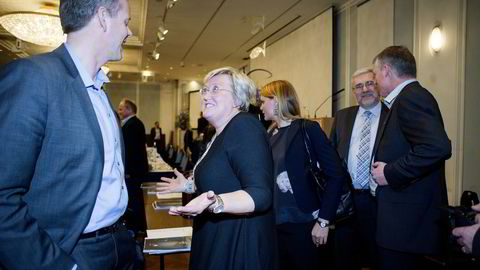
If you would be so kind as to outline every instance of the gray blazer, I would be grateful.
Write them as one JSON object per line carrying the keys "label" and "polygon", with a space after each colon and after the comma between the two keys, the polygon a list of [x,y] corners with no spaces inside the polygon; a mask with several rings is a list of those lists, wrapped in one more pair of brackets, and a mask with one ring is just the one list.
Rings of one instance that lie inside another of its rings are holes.
{"label": "gray blazer", "polygon": [[53,52],[15,61],[4,67],[0,72],[0,152],[2,156],[0,160],[0,268],[15,269],[70,269],[75,264],[70,255],[91,216],[102,179],[104,157],[102,135],[93,107],[81,78],[66,48],[62,45]]}

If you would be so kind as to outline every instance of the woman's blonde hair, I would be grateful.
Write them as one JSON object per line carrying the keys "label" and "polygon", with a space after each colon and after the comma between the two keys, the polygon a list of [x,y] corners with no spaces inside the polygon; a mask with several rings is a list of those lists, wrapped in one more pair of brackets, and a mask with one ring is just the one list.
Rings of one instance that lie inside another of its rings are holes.
{"label": "woman's blonde hair", "polygon": [[204,78],[204,84],[213,77],[220,75],[229,75],[232,80],[232,86],[234,101],[235,103],[241,111],[248,111],[249,106],[251,102],[255,99],[256,91],[256,86],[254,82],[245,74],[241,72],[234,68],[227,66],[210,71]]}
{"label": "woman's blonde hair", "polygon": [[266,97],[275,98],[277,102],[277,106],[276,111],[278,117],[283,120],[291,120],[301,118],[301,114],[300,107],[297,94],[292,84],[285,80],[277,80],[269,83],[264,86],[261,90],[260,95]]}

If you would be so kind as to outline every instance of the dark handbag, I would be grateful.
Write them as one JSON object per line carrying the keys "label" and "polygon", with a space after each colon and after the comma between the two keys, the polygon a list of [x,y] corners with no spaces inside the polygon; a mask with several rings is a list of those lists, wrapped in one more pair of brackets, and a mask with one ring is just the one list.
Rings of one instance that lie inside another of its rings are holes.
{"label": "dark handbag", "polygon": [[[317,189],[317,193],[320,203],[323,198],[326,191],[327,180],[326,176],[324,172],[319,166],[316,160],[311,153],[310,149],[311,141],[305,127],[305,119],[302,123],[302,129],[305,147],[308,158],[307,166],[307,170],[310,178],[315,180],[316,185]],[[335,218],[333,222],[337,223],[347,219],[354,214],[354,209],[351,184],[347,180],[344,186],[343,185],[342,193],[339,204],[337,208],[336,214]]]}

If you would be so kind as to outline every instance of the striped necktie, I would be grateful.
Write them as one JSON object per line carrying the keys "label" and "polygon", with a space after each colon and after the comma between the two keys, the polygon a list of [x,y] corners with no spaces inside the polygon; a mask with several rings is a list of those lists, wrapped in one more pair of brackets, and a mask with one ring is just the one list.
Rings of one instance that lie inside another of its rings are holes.
{"label": "striped necktie", "polygon": [[371,120],[373,114],[369,111],[365,111],[362,116],[364,120],[360,136],[359,151],[358,149],[357,157],[356,178],[353,184],[356,189],[363,189],[368,188],[369,179],[370,173],[370,149],[371,127]]}

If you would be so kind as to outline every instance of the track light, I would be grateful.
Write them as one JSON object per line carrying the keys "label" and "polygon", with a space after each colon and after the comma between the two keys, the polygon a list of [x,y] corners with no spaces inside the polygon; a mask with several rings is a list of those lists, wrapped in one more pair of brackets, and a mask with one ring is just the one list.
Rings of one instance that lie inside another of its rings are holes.
{"label": "track light", "polygon": [[168,0],[167,5],[167,9],[171,9],[177,2],[179,0]]}
{"label": "track light", "polygon": [[168,29],[167,29],[162,25],[161,24],[158,28],[158,31],[162,33],[164,35],[166,35],[168,33]]}
{"label": "track light", "polygon": [[152,57],[154,60],[158,60],[160,55],[158,52],[154,51],[152,53]]}
{"label": "track light", "polygon": [[157,33],[157,38],[159,42],[164,40],[165,38],[166,37],[162,34],[164,33],[158,32]]}

